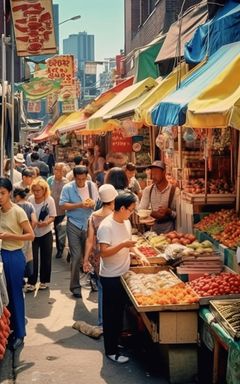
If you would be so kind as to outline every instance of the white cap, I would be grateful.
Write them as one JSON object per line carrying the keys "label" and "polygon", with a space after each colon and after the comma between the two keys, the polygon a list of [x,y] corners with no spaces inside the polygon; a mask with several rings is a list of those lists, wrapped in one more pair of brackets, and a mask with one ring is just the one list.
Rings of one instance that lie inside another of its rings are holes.
{"label": "white cap", "polygon": [[104,203],[108,203],[114,201],[118,193],[114,187],[110,184],[104,184],[99,188],[99,192],[100,200]]}

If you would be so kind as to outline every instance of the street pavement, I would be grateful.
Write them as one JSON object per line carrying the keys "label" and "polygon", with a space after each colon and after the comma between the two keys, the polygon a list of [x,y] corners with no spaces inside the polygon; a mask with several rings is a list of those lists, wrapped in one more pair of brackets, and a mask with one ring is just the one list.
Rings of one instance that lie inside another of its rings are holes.
{"label": "street pavement", "polygon": [[26,293],[27,335],[23,346],[14,352],[7,350],[4,360],[0,364],[0,383],[9,384],[71,384],[106,384],[165,384],[169,382],[164,378],[160,360],[157,351],[157,345],[151,343],[150,339],[144,332],[137,337],[125,338],[126,353],[130,358],[130,362],[122,365],[110,361],[104,356],[103,343],[103,336],[98,340],[93,339],[77,331],[72,328],[73,323],[78,320],[82,320],[96,326],[97,314],[97,294],[83,287],[83,299],[74,299],[69,291],[70,267],[65,258],[59,259],[53,257],[52,278],[50,289],[43,291],[38,290],[33,293]]}

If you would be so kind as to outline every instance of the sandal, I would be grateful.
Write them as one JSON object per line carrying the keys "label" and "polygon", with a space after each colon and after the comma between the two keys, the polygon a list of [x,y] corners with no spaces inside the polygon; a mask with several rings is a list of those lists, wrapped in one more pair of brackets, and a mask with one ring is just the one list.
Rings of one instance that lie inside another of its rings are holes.
{"label": "sandal", "polygon": [[125,356],[117,354],[113,354],[115,355],[107,355],[107,359],[108,358],[112,361],[120,364],[127,363],[129,360],[129,358]]}
{"label": "sandal", "polygon": [[33,285],[27,284],[25,288],[25,292],[34,292],[36,289],[35,285]]}
{"label": "sandal", "polygon": [[40,283],[39,286],[39,290],[44,290],[48,288],[47,284],[43,283]]}

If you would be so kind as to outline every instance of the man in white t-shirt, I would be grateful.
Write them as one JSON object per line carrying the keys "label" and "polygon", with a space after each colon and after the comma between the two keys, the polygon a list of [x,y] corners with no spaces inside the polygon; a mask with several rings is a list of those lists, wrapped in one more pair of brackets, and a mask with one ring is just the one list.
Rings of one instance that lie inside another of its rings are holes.
{"label": "man in white t-shirt", "polygon": [[100,225],[97,234],[97,238],[100,245],[100,270],[99,274],[103,290],[103,321],[104,341],[105,353],[108,358],[117,363],[124,363],[128,361],[128,357],[119,354],[118,349],[119,337],[122,330],[124,309],[126,302],[126,293],[121,283],[121,276],[128,271],[130,264],[130,249],[134,246],[135,242],[131,240],[132,236],[131,231],[131,226],[129,218],[135,209],[136,201],[136,196],[130,192],[120,192],[115,201],[115,208],[113,214],[104,219]]}

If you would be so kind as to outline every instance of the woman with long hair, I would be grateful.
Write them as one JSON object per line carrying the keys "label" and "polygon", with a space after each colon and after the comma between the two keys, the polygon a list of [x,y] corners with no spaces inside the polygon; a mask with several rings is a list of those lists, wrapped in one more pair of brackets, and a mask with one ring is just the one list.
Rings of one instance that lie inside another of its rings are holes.
{"label": "woman with long hair", "polygon": [[53,245],[52,227],[56,214],[56,209],[54,199],[50,195],[50,191],[48,183],[43,178],[39,177],[34,180],[31,186],[31,191],[32,195],[29,197],[28,201],[32,203],[35,209],[37,218],[37,224],[34,230],[35,234],[35,239],[32,244],[33,248],[33,273],[27,282],[29,282],[28,291],[33,291],[36,289],[36,285],[38,278],[39,250],[40,252],[40,280],[39,289],[43,290],[47,288],[47,283],[50,283],[51,271],[51,265]]}
{"label": "woman with long hair", "polygon": [[11,199],[12,184],[10,180],[0,176],[0,239],[2,240],[1,253],[6,280],[9,299],[9,308],[11,315],[10,319],[12,345],[15,350],[20,345],[21,345],[26,334],[25,327],[25,309],[23,292],[22,288],[25,269],[26,264],[25,257],[22,251],[24,245],[24,241],[32,241],[34,238],[34,234],[26,214],[22,208],[12,202]]}

